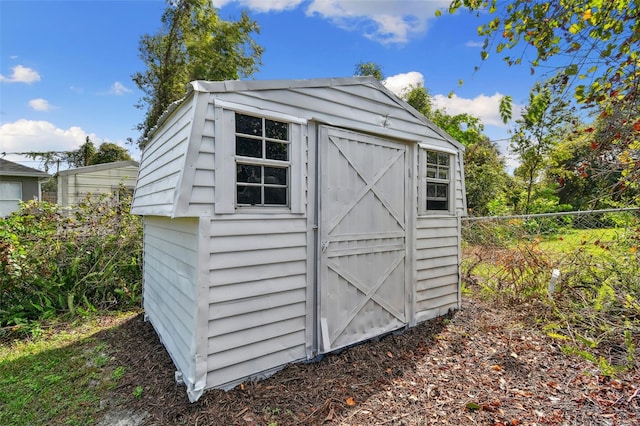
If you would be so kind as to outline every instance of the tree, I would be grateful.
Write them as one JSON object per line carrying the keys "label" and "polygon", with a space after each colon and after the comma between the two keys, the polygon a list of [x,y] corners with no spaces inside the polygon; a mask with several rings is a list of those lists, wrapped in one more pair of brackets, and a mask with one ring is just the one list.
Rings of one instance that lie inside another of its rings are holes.
{"label": "tree", "polygon": [[524,108],[522,119],[516,120],[517,127],[512,138],[510,149],[519,157],[520,165],[515,171],[515,175],[523,179],[525,186],[525,200],[522,209],[524,213],[529,213],[534,187],[545,167],[545,161],[551,151],[569,130],[571,125],[575,126],[577,122],[575,114],[575,108],[561,96],[566,85],[566,76],[560,74],[543,83],[536,83],[530,93],[529,98],[529,104]]}
{"label": "tree", "polygon": [[67,152],[63,158],[63,161],[67,163],[70,167],[74,168],[86,166],[93,164],[93,159],[96,154],[96,150],[95,146],[88,136],[87,136],[83,145],[81,145],[79,149],[72,151]]}
{"label": "tree", "polygon": [[244,11],[238,21],[227,21],[220,19],[210,0],[168,0],[168,6],[161,18],[162,28],[154,35],[145,34],[141,37],[139,45],[139,55],[147,69],[132,76],[133,81],[144,94],[137,106],[142,109],[146,108],[146,114],[143,122],[137,126],[142,133],[139,142],[143,142],[162,114],[170,104],[183,96],[187,84],[194,80],[215,80],[236,79],[252,75],[261,63],[262,48],[251,38],[252,33],[259,33],[259,26]]}
{"label": "tree", "polygon": [[496,200],[506,200],[507,190],[511,179],[505,169],[505,163],[496,145],[486,137],[481,137],[478,141],[467,147],[464,154],[466,192],[468,209],[476,216],[481,216],[499,214],[507,214],[506,201],[502,203],[501,208],[497,212]]}
{"label": "tree", "polygon": [[91,164],[100,164],[121,161],[131,161],[132,158],[126,149],[115,144],[106,142],[101,144],[91,160]]}
{"label": "tree", "polygon": [[433,106],[432,99],[427,89],[421,85],[411,85],[405,89],[402,96],[405,101],[414,108],[428,118],[432,118],[434,109]]}
{"label": "tree", "polygon": [[373,62],[361,62],[356,65],[354,73],[355,76],[372,76],[380,81],[384,80],[384,76],[381,69],[380,65]]}
{"label": "tree", "polygon": [[[534,49],[534,53],[529,63],[532,74],[541,64],[554,65],[569,78],[576,101],[588,108],[597,107],[602,117],[607,119],[611,125],[609,131],[602,131],[592,150],[606,152],[615,147],[626,161],[624,171],[620,175],[627,187],[631,187],[630,183],[640,181],[640,75],[640,19],[640,2],[636,0],[565,0],[561,1],[513,0],[506,6],[498,7],[498,0],[453,0],[450,4],[449,12],[453,13],[464,7],[489,21],[478,27],[478,33],[486,38],[480,57],[486,60],[491,49],[502,55],[508,66],[522,64],[527,50]],[[504,54],[520,46],[520,53],[513,56]]]}
{"label": "tree", "polygon": [[582,210],[612,207],[599,198],[599,194],[608,193],[604,191],[609,185],[615,185],[617,178],[609,181],[596,173],[599,168],[598,164],[589,159],[592,151],[590,147],[590,136],[581,129],[577,129],[567,135],[550,151],[545,179],[547,185],[556,185],[560,204],[570,204],[574,210]]}
{"label": "tree", "polygon": [[97,150],[95,146],[87,135],[84,143],[77,150],[69,151],[25,152],[17,153],[33,159],[42,161],[44,168],[47,173],[52,165],[56,165],[58,171],[61,164],[67,164],[69,167],[74,168],[119,161],[130,161],[132,158],[127,149],[112,143],[107,142],[102,143]]}

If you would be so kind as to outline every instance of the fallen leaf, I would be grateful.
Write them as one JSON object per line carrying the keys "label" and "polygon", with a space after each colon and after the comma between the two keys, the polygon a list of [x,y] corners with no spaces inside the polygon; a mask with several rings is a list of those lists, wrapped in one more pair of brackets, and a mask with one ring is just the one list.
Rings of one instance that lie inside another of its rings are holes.
{"label": "fallen leaf", "polygon": [[390,351],[385,354],[390,358],[393,358],[394,357],[392,353]]}
{"label": "fallen leaf", "polygon": [[481,408],[482,408],[483,411],[491,412],[495,412],[496,410],[496,408],[488,404],[482,404]]}
{"label": "fallen leaf", "polygon": [[470,411],[478,411],[482,409],[482,407],[478,404],[474,402],[470,402],[466,404],[466,409]]}
{"label": "fallen leaf", "polygon": [[502,369],[503,368],[499,365],[494,365],[490,368],[492,368],[492,370],[497,371],[501,371]]}
{"label": "fallen leaf", "polygon": [[355,406],[356,404],[356,402],[354,398],[353,397],[349,397],[348,399],[347,397],[346,404],[349,406]]}

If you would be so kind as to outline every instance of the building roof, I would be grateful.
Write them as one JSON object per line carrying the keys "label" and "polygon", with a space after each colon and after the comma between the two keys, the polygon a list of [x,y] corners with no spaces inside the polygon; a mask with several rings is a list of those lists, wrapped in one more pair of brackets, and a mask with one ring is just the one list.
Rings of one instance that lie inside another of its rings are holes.
{"label": "building roof", "polygon": [[51,176],[49,174],[37,169],[29,167],[7,160],[0,158],[0,176],[12,176],[31,177],[46,178]]}
{"label": "building roof", "polygon": [[62,176],[75,174],[95,172],[98,171],[131,166],[134,167],[139,167],[139,163],[135,161],[131,160],[132,161],[122,161],[98,164],[60,171],[58,175]]}
{"label": "building roof", "polygon": [[186,94],[183,98],[172,103],[160,117],[157,124],[149,132],[147,139],[150,139],[157,130],[179,106],[195,92],[221,93],[246,91],[283,90],[293,90],[303,88],[310,88],[360,85],[376,89],[385,94],[399,106],[407,111],[458,149],[465,150],[464,146],[458,141],[388,89],[379,81],[371,76],[354,76],[356,77],[332,78],[318,78],[302,80],[244,80],[210,81],[197,80],[188,83]]}

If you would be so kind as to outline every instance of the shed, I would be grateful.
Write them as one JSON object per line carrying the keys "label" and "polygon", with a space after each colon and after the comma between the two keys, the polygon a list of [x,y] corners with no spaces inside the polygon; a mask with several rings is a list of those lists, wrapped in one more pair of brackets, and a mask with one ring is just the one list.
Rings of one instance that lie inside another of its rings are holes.
{"label": "shed", "polygon": [[42,171],[0,158],[0,217],[7,217],[10,213],[19,210],[20,201],[28,201],[32,199],[41,199],[41,183],[52,176]]}
{"label": "shed", "polygon": [[160,119],[144,147],[131,211],[144,217],[144,311],[177,367],[176,377],[185,382],[190,400],[196,401],[206,388],[230,389],[245,380],[265,377],[292,362],[307,360],[443,314],[460,307],[461,217],[466,209],[463,169],[463,146],[371,77],[330,79],[254,81],[190,82],[186,97],[172,105]]}
{"label": "shed", "polygon": [[58,172],[58,204],[65,206],[75,205],[81,201],[89,194],[96,195],[113,193],[118,194],[123,185],[126,190],[133,191],[136,183],[139,163],[135,161],[121,161],[117,162],[105,163],[75,168]]}

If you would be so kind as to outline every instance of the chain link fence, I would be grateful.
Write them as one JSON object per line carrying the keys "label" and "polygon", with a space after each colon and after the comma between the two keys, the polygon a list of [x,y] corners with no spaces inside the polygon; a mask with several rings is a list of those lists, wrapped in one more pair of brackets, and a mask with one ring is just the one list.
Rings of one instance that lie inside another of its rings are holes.
{"label": "chain link fence", "polygon": [[[468,245],[476,245],[492,247],[506,246],[520,240],[529,240],[539,238],[548,238],[572,231],[589,230],[603,230],[602,234],[610,233],[612,229],[621,232],[627,232],[640,225],[640,208],[622,208],[620,209],[611,209],[536,214],[505,216],[481,217],[466,217],[462,219],[462,231],[463,241]],[[589,233],[597,239],[599,235],[598,231]]]}
{"label": "chain link fence", "polygon": [[640,349],[640,208],[635,208],[614,209],[497,217],[469,217],[462,220],[463,256],[461,267],[464,289],[495,301],[514,306],[523,311],[529,308],[531,315],[549,336],[558,339],[564,350],[581,356],[599,365],[604,374],[613,375],[621,369],[636,368],[636,348]]}

